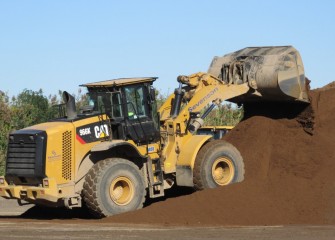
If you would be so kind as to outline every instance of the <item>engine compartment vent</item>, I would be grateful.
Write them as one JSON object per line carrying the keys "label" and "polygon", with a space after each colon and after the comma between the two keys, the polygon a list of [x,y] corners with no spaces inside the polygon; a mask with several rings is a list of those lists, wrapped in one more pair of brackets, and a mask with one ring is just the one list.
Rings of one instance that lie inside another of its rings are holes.
{"label": "engine compartment vent", "polygon": [[72,176],[72,132],[70,131],[65,131],[62,135],[62,177],[67,180],[71,180]]}

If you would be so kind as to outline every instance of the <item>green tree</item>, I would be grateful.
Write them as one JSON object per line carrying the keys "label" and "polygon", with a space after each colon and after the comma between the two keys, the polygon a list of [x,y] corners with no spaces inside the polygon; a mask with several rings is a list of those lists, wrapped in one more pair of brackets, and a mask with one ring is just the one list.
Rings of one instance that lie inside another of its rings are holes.
{"label": "green tree", "polygon": [[82,107],[89,105],[88,100],[87,94],[83,92],[81,88],[79,90],[78,88],[77,94],[73,94],[74,97],[76,102],[76,107],[78,113],[79,111]]}
{"label": "green tree", "polygon": [[43,97],[43,92],[41,89],[38,91],[34,91],[25,89],[15,98],[12,99],[12,121],[14,129],[20,129],[39,123],[47,121],[50,117],[51,114],[50,107],[48,100],[44,95]]}
{"label": "green tree", "polygon": [[210,126],[234,126],[238,124],[241,120],[243,117],[243,109],[242,107],[238,107],[230,103],[226,103],[219,106],[212,110],[212,112],[206,117],[205,121],[205,125]]}
{"label": "green tree", "polygon": [[155,93],[157,105],[157,109],[159,109],[164,103],[169,96],[170,94],[168,92],[163,94],[162,92],[161,94],[161,90],[159,90],[155,89]]}
{"label": "green tree", "polygon": [[8,101],[8,95],[0,91],[0,175],[3,175],[4,173],[5,160],[7,147],[7,143],[8,135],[12,128],[11,121],[11,113]]}

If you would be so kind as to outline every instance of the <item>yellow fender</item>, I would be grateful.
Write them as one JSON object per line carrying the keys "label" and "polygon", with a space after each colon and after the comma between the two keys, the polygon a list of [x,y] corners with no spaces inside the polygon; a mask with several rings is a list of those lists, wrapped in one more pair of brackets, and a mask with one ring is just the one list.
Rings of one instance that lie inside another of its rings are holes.
{"label": "yellow fender", "polygon": [[186,141],[185,144],[182,145],[180,153],[178,157],[176,169],[176,180],[178,186],[193,186],[193,170],[196,157],[201,147],[213,137],[210,135],[194,135]]}

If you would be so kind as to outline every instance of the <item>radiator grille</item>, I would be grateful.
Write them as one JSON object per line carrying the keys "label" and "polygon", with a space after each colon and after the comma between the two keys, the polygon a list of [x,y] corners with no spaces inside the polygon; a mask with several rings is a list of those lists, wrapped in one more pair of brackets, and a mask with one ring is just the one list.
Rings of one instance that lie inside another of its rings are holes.
{"label": "radiator grille", "polygon": [[67,131],[62,134],[62,177],[67,180],[71,180],[72,172],[71,173],[72,165],[72,150],[71,146],[72,140],[72,133],[71,131]]}
{"label": "radiator grille", "polygon": [[32,140],[28,142],[26,142],[22,141],[21,143],[9,142],[8,146],[7,159],[6,167],[7,169],[7,173],[14,173],[18,175],[33,175],[35,174],[35,170],[36,148],[36,143]]}
{"label": "radiator grille", "polygon": [[46,177],[45,172],[45,163],[46,149],[47,135],[45,131],[28,129],[24,129],[13,132],[9,136],[6,164],[6,176],[5,174],[6,181],[17,185],[22,184],[34,184],[38,185],[41,183],[42,179]]}

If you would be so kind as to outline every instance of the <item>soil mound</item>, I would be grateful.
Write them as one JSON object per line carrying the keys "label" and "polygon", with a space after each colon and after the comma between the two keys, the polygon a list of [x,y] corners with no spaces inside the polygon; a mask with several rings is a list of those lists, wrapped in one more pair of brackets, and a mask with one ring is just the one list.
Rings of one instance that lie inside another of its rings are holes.
{"label": "soil mound", "polygon": [[[335,224],[335,127],[335,83],[320,89],[311,91],[311,106],[314,112],[314,119],[313,134],[306,133],[296,117],[270,116],[277,113],[276,108],[267,109],[269,114],[263,114],[255,115],[251,114],[226,136],[226,140],[235,145],[240,151],[244,158],[246,171],[245,180],[241,183],[220,188],[207,190],[153,204],[143,209],[100,220],[105,222],[165,224],[178,225],[255,225],[320,224]],[[291,112],[290,105],[286,105],[286,111]]]}

